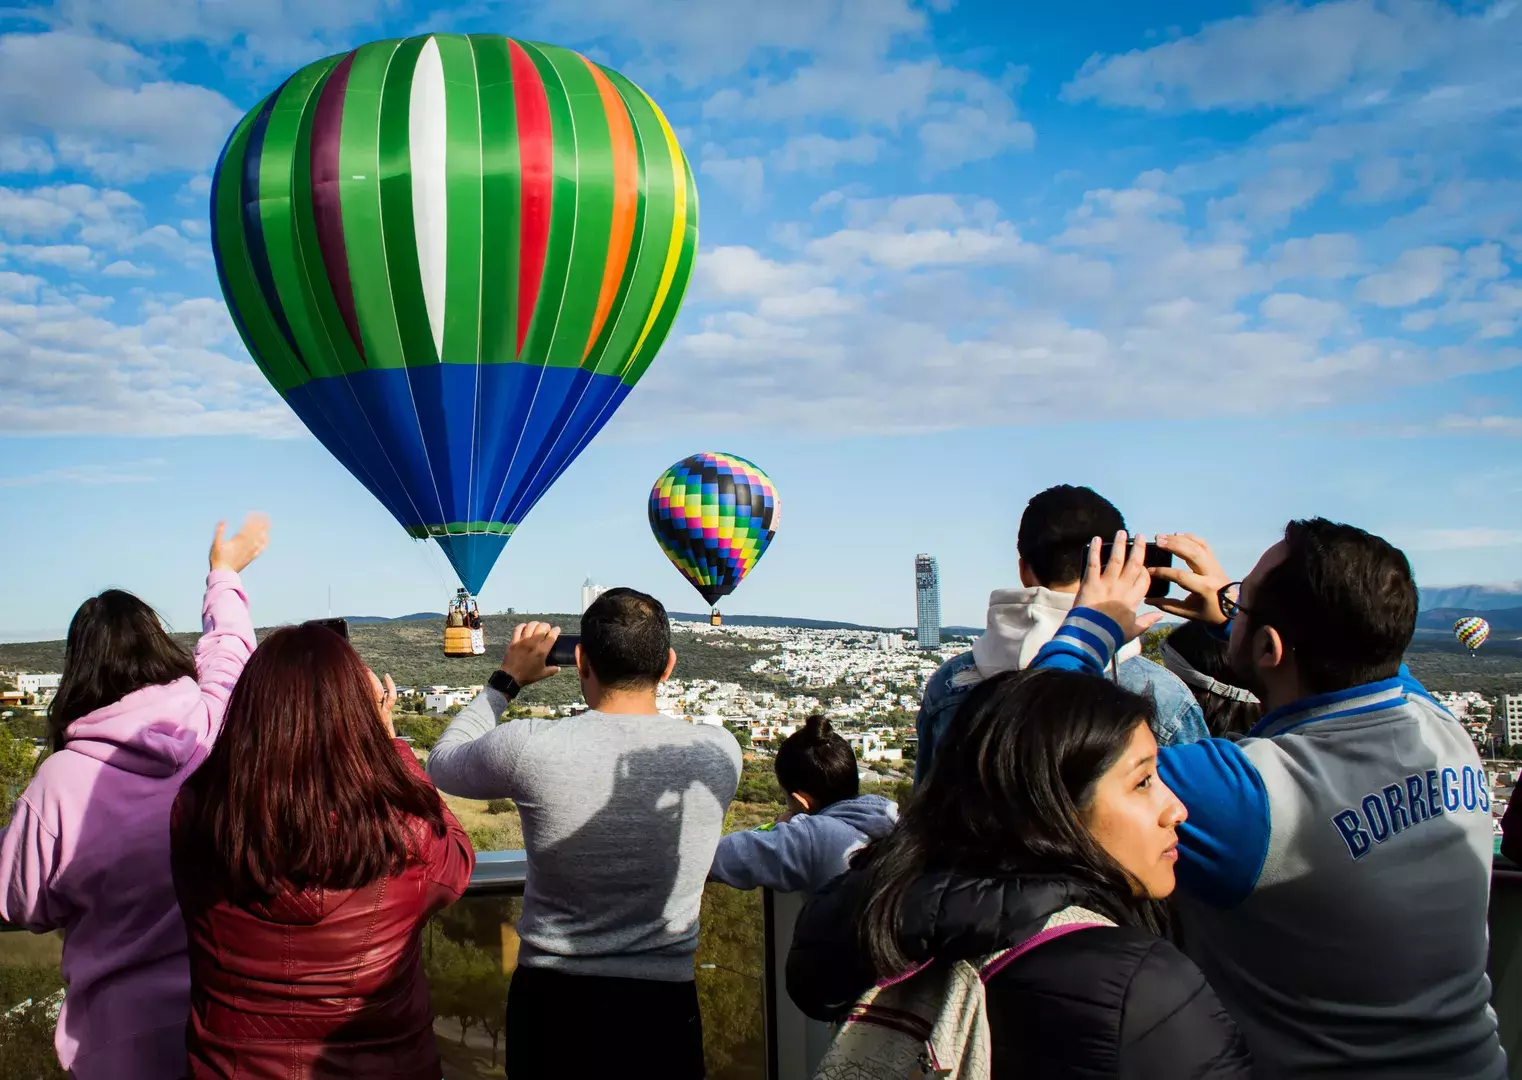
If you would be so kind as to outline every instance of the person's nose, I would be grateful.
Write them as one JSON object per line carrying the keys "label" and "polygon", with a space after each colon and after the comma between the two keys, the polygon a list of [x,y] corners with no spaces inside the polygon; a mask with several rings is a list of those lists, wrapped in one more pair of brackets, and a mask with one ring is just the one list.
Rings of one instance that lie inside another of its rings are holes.
{"label": "person's nose", "polygon": [[1177,796],[1169,789],[1164,786],[1166,797],[1160,823],[1166,828],[1174,828],[1183,823],[1188,817],[1187,808]]}

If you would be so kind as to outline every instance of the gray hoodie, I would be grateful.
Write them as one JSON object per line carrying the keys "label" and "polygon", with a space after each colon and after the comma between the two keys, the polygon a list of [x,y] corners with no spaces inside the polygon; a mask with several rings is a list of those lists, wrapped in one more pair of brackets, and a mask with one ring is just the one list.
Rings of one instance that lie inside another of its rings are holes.
{"label": "gray hoodie", "polygon": [[898,819],[898,804],[879,795],[863,795],[833,803],[817,813],[796,816],[787,821],[749,831],[729,834],[720,840],[708,878],[738,889],[769,888],[782,892],[814,892],[846,870],[851,856],[870,841],[888,834]]}

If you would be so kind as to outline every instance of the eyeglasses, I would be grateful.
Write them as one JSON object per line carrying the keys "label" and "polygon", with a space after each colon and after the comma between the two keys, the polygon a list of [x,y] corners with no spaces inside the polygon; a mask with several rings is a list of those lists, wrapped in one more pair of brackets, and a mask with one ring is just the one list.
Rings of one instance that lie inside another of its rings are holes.
{"label": "eyeglasses", "polygon": [[1235,619],[1239,614],[1248,613],[1248,609],[1239,603],[1239,596],[1243,582],[1237,581],[1223,586],[1216,592],[1218,605],[1228,621]]}

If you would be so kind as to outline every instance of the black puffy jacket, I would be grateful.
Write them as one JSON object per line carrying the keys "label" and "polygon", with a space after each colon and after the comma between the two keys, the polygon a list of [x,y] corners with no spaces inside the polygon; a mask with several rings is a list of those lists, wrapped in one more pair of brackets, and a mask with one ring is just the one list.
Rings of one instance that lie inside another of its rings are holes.
{"label": "black puffy jacket", "polygon": [[[1031,950],[991,978],[986,986],[995,1078],[1170,1080],[1246,1078],[1252,1074],[1245,1041],[1196,966],[1170,943],[1136,927],[1101,927],[1072,932]],[[1025,941],[1051,913],[1072,905],[1105,910],[1090,889],[1067,879],[1049,876],[978,879],[937,872],[919,880],[904,900],[899,942],[910,960],[975,958]],[[810,901],[798,921],[787,965],[787,992],[811,1018],[834,1021],[876,980],[856,935],[863,874],[858,869],[838,878]]]}

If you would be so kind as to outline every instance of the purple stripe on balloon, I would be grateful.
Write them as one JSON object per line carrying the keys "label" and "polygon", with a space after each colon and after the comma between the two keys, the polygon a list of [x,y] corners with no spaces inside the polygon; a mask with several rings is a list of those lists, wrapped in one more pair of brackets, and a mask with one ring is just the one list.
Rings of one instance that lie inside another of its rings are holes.
{"label": "purple stripe on balloon", "polygon": [[339,171],[343,112],[347,84],[354,56],[352,52],[333,69],[319,98],[312,128],[311,148],[312,203],[319,246],[336,302],[354,345],[363,360],[364,349],[358,323],[348,262],[341,210]]}

